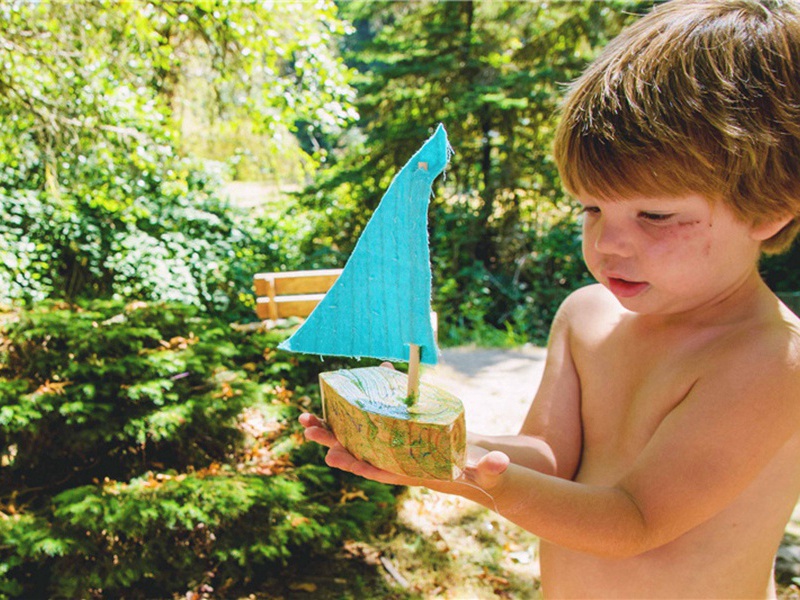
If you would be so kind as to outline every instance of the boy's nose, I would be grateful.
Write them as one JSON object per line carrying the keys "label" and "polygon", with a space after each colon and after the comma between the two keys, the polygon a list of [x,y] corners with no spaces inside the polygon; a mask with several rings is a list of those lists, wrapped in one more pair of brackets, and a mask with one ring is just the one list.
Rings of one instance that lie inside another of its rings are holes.
{"label": "boy's nose", "polygon": [[621,225],[613,223],[605,219],[601,219],[595,226],[594,247],[597,252],[604,254],[610,254],[623,256],[627,256],[631,254],[631,247],[629,238],[624,229]]}

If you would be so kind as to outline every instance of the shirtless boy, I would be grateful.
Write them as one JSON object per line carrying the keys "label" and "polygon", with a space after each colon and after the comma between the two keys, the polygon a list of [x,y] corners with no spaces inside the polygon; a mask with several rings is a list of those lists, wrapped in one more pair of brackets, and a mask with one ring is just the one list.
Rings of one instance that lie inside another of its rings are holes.
{"label": "shirtless boy", "polygon": [[487,494],[461,482],[423,481],[391,474],[354,459],[314,415],[301,416],[307,438],[328,446],[328,464],[375,480],[426,487],[471,498],[541,537],[541,581],[547,598],[774,598],[773,562],[782,534],[800,493],[800,321],[764,285],[757,270],[760,253],[785,251],[800,230],[800,1],[676,0],[661,6],[622,33],[573,85],[566,100],[554,150],[565,185],[584,207],[583,254],[598,284],[577,291],[564,302],[553,322],[544,377],[518,436],[470,436],[470,464],[464,477]]}

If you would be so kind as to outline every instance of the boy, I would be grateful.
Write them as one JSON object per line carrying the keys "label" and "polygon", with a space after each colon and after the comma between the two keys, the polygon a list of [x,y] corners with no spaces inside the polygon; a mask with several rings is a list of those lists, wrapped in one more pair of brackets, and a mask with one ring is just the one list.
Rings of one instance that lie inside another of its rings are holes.
{"label": "boy", "polygon": [[583,253],[589,269],[600,283],[574,292],[562,305],[552,326],[544,377],[519,435],[502,437],[471,436],[466,483],[413,480],[379,470],[350,456],[316,416],[302,415],[307,438],[329,446],[327,464],[381,481],[427,487],[472,498],[541,537],[541,569],[544,594],[555,598],[774,597],[773,558],[800,492],[800,321],[778,301],[758,276],[759,253],[785,250],[800,230],[800,4],[795,0],[675,0],[656,8],[615,39],[569,91],[554,150],[565,185],[584,207]]}

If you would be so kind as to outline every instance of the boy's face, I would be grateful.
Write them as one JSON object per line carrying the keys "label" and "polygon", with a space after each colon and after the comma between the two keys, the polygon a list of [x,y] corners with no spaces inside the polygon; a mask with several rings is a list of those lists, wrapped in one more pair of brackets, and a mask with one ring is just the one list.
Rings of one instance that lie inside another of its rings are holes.
{"label": "boy's face", "polygon": [[650,314],[674,314],[710,305],[732,292],[750,276],[757,265],[760,244],[750,226],[738,220],[723,202],[711,203],[698,194],[683,197],[622,199],[618,201],[606,201],[583,196],[579,198],[584,210],[583,237],[583,252],[586,263],[593,276],[613,293],[624,307],[634,312]]}

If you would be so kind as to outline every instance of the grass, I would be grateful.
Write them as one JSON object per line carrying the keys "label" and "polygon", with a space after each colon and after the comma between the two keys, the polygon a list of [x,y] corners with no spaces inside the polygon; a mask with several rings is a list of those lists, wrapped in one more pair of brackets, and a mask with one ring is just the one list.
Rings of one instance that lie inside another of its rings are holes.
{"label": "grass", "polygon": [[408,598],[450,598],[454,599],[513,598],[538,598],[538,539],[499,516],[463,498],[441,494],[421,488],[415,488],[408,491],[401,505],[395,530],[375,540],[373,545],[388,559],[406,581],[405,591]]}
{"label": "grass", "polygon": [[442,494],[422,488],[412,488],[403,493],[397,520],[390,529],[366,542],[348,542],[339,552],[323,561],[298,561],[286,572],[266,582],[252,599],[319,600],[426,600],[430,598],[460,600],[475,600],[505,598],[538,599],[538,538],[493,513],[463,498]]}

